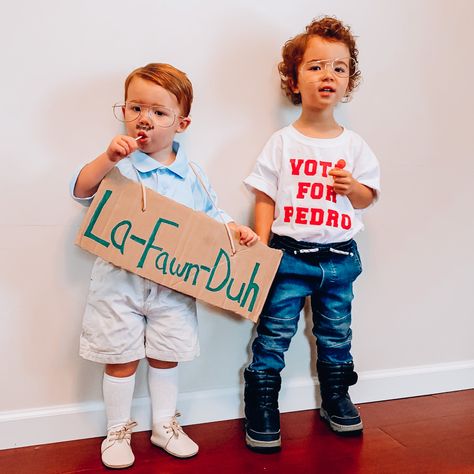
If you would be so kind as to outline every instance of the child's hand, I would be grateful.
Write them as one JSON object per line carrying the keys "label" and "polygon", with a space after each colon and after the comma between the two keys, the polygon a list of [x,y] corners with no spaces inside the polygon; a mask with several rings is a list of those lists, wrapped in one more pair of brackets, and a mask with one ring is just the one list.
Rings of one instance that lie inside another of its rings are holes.
{"label": "child's hand", "polygon": [[119,135],[114,137],[110,144],[105,153],[111,162],[115,163],[130,155],[133,152],[138,149],[138,145],[135,139],[129,136],[123,135]]}
{"label": "child's hand", "polygon": [[239,234],[240,239],[239,240],[240,244],[250,246],[256,243],[259,239],[258,235],[251,229],[249,227],[242,225],[237,225],[235,230],[239,233]]}
{"label": "child's hand", "polygon": [[353,178],[351,173],[347,170],[336,167],[329,172],[329,175],[333,177],[334,181],[334,190],[336,194],[343,195],[348,195],[354,191],[357,181]]}

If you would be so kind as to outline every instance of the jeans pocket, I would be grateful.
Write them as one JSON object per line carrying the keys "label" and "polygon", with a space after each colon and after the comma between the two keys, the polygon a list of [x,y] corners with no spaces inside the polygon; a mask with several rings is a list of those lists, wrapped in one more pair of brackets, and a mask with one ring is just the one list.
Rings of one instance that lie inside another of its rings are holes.
{"label": "jeans pocket", "polygon": [[334,267],[340,281],[347,281],[354,282],[361,273],[362,271],[362,267],[359,253],[355,242],[350,243],[352,244],[342,247],[332,247],[329,249],[330,259]]}
{"label": "jeans pocket", "polygon": [[356,265],[358,269],[358,274],[359,276],[362,272],[363,268],[362,269],[362,264],[360,256],[356,242],[354,240],[352,247],[351,252],[353,255],[354,262]]}

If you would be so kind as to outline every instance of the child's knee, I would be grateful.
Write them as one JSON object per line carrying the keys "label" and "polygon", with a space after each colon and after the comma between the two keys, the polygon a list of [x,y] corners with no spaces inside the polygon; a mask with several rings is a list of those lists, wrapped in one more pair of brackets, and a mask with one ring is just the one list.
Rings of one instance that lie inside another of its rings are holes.
{"label": "child's knee", "polygon": [[161,369],[167,369],[176,367],[178,364],[177,362],[165,361],[155,359],[148,357],[148,361],[151,367]]}
{"label": "child's knee", "polygon": [[105,369],[106,374],[115,377],[127,377],[133,375],[136,371],[140,360],[130,362],[117,364],[106,364]]}

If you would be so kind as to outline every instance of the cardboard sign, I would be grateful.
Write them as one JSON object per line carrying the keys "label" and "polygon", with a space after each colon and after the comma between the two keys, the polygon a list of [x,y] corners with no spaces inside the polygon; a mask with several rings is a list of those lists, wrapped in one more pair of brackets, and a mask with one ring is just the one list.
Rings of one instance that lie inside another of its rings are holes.
{"label": "cardboard sign", "polygon": [[236,237],[232,236],[236,252],[233,256],[225,225],[202,213],[191,209],[146,188],[147,210],[142,211],[142,185],[124,177],[117,169],[113,169],[103,180],[83,221],[76,241],[77,245],[113,264],[155,282],[219,307],[236,313],[256,322],[260,313],[281,259],[281,252],[270,248],[259,242],[249,247],[240,245]]}

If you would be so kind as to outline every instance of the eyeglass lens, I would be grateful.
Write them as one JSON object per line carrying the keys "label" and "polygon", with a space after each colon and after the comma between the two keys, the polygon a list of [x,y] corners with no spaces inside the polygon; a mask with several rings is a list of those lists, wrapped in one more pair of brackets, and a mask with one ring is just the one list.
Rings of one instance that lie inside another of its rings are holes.
{"label": "eyeglass lens", "polygon": [[349,77],[356,73],[356,64],[354,58],[343,58],[345,59],[325,60],[317,60],[308,62],[305,69],[314,73],[319,73],[323,71],[328,70],[340,77]]}
{"label": "eyeglass lens", "polygon": [[175,122],[175,114],[173,110],[163,106],[149,106],[132,102],[128,102],[124,104],[116,104],[113,108],[115,117],[120,121],[125,122],[131,122],[136,120],[145,114],[153,121],[155,125],[162,127],[169,127]]}

